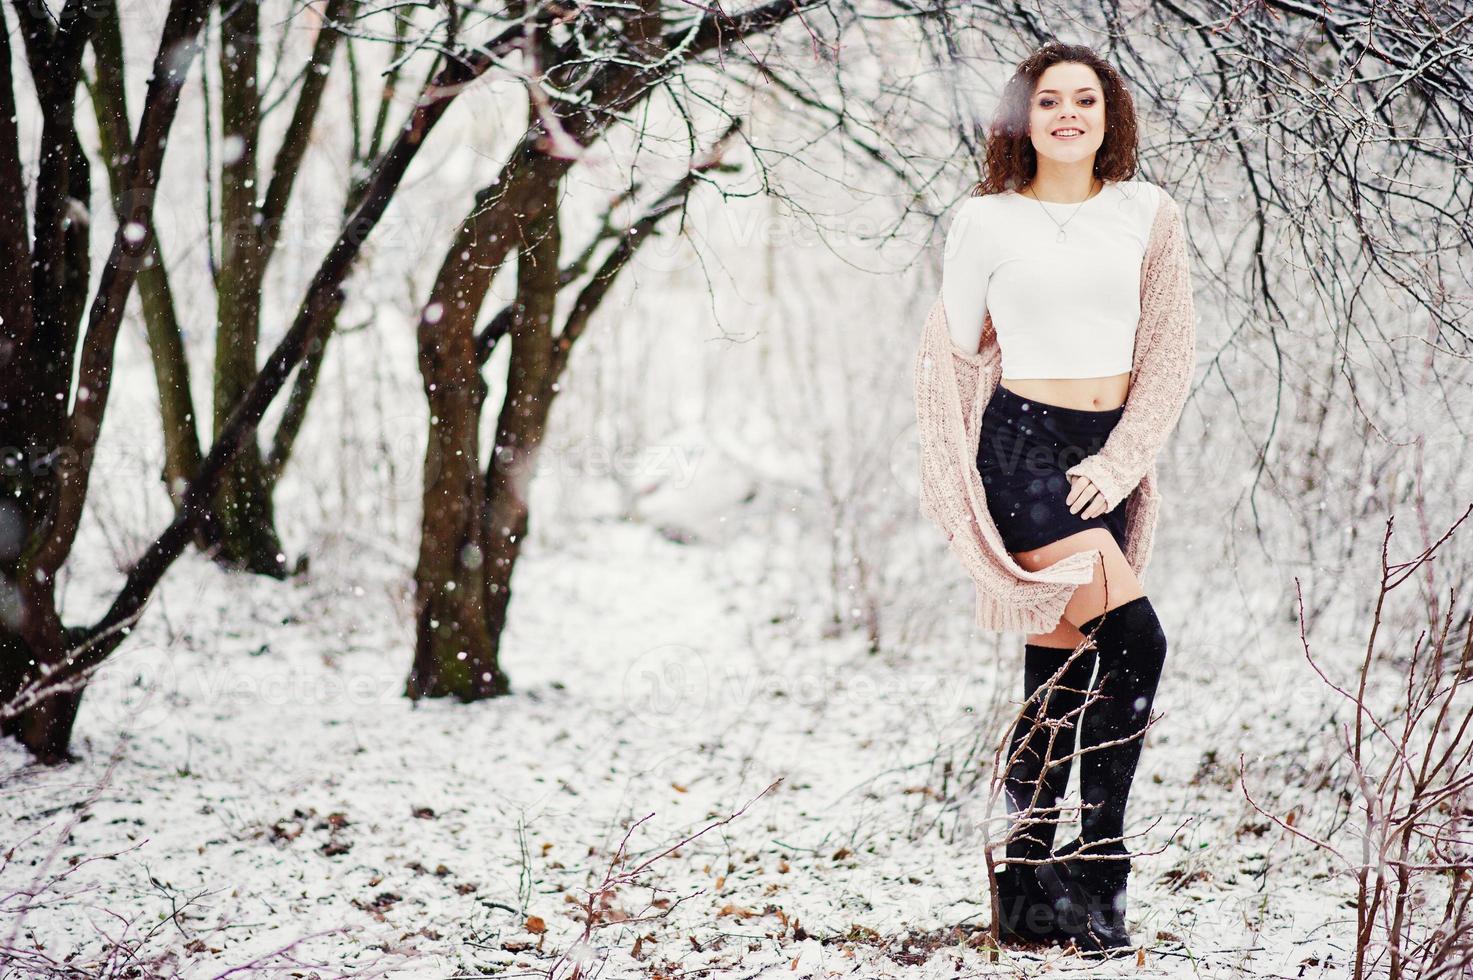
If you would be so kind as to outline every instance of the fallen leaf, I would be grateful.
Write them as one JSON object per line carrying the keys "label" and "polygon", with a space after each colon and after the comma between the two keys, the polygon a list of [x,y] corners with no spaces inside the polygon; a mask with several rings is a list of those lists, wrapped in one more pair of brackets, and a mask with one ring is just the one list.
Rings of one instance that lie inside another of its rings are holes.
{"label": "fallen leaf", "polygon": [[761,914],[751,909],[741,907],[731,904],[726,904],[717,914],[718,918],[729,915],[738,917],[743,919],[752,917]]}

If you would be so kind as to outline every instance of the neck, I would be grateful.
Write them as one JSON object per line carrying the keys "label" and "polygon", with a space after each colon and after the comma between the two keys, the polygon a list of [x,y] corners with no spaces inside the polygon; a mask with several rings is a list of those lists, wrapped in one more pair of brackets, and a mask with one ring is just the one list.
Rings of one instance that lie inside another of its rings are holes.
{"label": "neck", "polygon": [[1036,175],[1022,188],[1024,192],[1050,202],[1072,203],[1087,200],[1103,187],[1103,182],[1093,174],[1093,158],[1063,165],[1040,156]]}

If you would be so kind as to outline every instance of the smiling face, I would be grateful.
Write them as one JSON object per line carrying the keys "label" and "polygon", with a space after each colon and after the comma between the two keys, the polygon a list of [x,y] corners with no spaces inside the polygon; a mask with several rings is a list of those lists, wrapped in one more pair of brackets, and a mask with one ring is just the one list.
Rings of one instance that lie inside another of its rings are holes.
{"label": "smiling face", "polygon": [[1092,158],[1102,145],[1106,126],[1106,114],[1100,79],[1090,67],[1079,63],[1061,62],[1046,68],[1036,83],[1029,111],[1030,138],[1039,157],[1047,157],[1062,163],[1074,163]]}

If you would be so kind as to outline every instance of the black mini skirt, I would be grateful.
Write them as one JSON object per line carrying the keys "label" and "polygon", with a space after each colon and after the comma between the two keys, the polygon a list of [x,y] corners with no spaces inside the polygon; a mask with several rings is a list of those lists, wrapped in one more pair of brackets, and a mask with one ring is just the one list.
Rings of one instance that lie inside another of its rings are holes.
{"label": "black mini skirt", "polygon": [[1126,549],[1126,507],[1123,501],[1112,510],[1090,519],[1070,512],[1067,500],[1071,486],[1065,470],[1098,451],[1123,414],[1124,406],[1104,411],[1082,410],[1026,399],[998,383],[982,415],[977,463],[989,511],[1009,552],[1029,551],[1094,526],[1109,529],[1123,553]]}

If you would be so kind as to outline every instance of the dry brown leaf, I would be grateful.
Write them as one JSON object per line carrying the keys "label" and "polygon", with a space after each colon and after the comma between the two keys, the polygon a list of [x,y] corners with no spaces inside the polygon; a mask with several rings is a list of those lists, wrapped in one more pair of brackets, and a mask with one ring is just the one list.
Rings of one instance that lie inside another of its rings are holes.
{"label": "dry brown leaf", "polygon": [[737,906],[730,903],[722,907],[718,914],[718,918],[729,915],[744,919],[756,916],[761,914],[751,909]]}
{"label": "dry brown leaf", "polygon": [[545,922],[541,917],[533,915],[528,917],[526,921],[526,931],[536,934],[543,934],[547,931]]}

